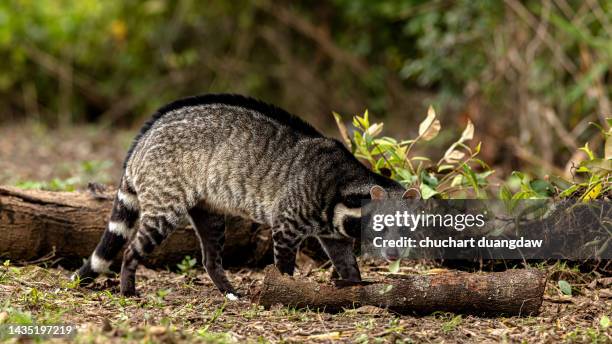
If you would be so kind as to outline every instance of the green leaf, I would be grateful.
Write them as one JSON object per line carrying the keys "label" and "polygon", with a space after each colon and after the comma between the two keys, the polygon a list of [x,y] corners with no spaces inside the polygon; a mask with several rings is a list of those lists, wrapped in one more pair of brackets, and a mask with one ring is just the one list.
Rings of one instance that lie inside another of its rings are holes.
{"label": "green leaf", "polygon": [[477,180],[479,185],[486,185],[487,183],[486,179],[492,174],[495,172],[491,170],[488,171],[486,171],[479,173],[476,174]]}
{"label": "green leaf", "polygon": [[376,168],[374,169],[378,171],[385,166],[386,162],[384,159],[385,158],[379,158],[376,163],[374,167]]}
{"label": "green leaf", "polygon": [[400,269],[400,264],[401,260],[398,259],[390,264],[388,268],[389,272],[393,273],[394,274],[398,273]]}
{"label": "green leaf", "polygon": [[479,196],[479,188],[478,181],[477,177],[473,171],[468,165],[464,163],[462,166],[463,170],[463,174],[467,179],[476,193],[477,197]]}
{"label": "green leaf", "polygon": [[512,194],[510,190],[506,185],[502,185],[502,186],[499,191],[499,195],[500,199],[505,200],[511,200],[512,198]]}
{"label": "green leaf", "polygon": [[409,170],[402,168],[400,168],[396,170],[396,172],[401,179],[409,183],[410,183],[414,182],[415,178],[415,176],[411,174]]}
{"label": "green leaf", "polygon": [[595,158],[597,159],[592,159],[587,161],[583,161],[578,165],[581,167],[585,167],[587,170],[592,171],[602,170],[605,171],[612,172],[612,160],[604,159],[599,159]]}
{"label": "green leaf", "polygon": [[525,174],[521,172],[517,171],[513,171],[512,174],[512,175],[518,177],[522,182],[525,178]]}
{"label": "green leaf", "polygon": [[594,154],[590,148],[589,149],[588,142],[583,145],[585,146],[578,148],[581,150],[585,152],[588,156],[590,160],[591,160],[595,159]]}
{"label": "green leaf", "polygon": [[458,174],[452,179],[451,183],[451,187],[458,186],[463,184],[463,180],[464,176],[460,174]]}
{"label": "green leaf", "polygon": [[475,148],[474,151],[474,155],[476,155],[480,153],[481,147],[482,142],[479,142]]}
{"label": "green leaf", "polygon": [[538,179],[539,180],[534,180],[529,183],[532,190],[541,195],[545,196],[549,196],[553,194],[554,190],[553,186],[548,182],[547,181]]}
{"label": "green leaf", "polygon": [[559,280],[558,283],[559,288],[564,295],[572,296],[572,290],[571,286],[567,281],[563,280]]}
{"label": "green leaf", "polygon": [[591,171],[588,167],[584,166],[580,166],[577,170],[576,168],[576,172],[579,172],[590,173]]}
{"label": "green leaf", "polygon": [[590,187],[588,192],[583,195],[582,198],[583,201],[587,202],[591,200],[597,199],[600,194],[602,190],[602,184],[601,182],[597,182],[594,186]]}
{"label": "green leaf", "polygon": [[386,145],[393,146],[397,145],[397,141],[393,138],[389,137],[382,137],[380,138],[376,138],[374,141],[375,144],[382,145]]}
{"label": "green leaf", "polygon": [[381,155],[387,152],[392,149],[392,146],[384,145],[375,145],[375,147],[371,150],[370,154],[375,155]]}
{"label": "green leaf", "polygon": [[468,161],[479,163],[478,164],[484,169],[489,170],[490,168],[490,166],[480,159],[474,158],[473,158]]}
{"label": "green leaf", "polygon": [[439,182],[437,178],[432,174],[427,173],[423,172],[421,175],[423,182],[427,184],[433,188],[435,188],[438,186]]}
{"label": "green leaf", "polygon": [[579,184],[575,184],[577,185],[573,185],[566,189],[562,192],[559,195],[559,197],[563,198],[571,196],[575,192],[577,191],[580,186]]}
{"label": "green leaf", "polygon": [[605,316],[602,316],[599,323],[600,323],[600,327],[605,330],[606,329],[610,326],[610,320],[608,316],[604,315]]}
{"label": "green leaf", "polygon": [[570,188],[573,184],[565,179],[558,176],[552,175],[551,176],[550,174],[549,179],[551,183],[559,188],[564,190]]}
{"label": "green leaf", "polygon": [[423,199],[428,199],[432,197],[437,194],[438,194],[438,192],[431,188],[431,187],[424,183],[423,182],[420,186],[420,188],[421,194]]}

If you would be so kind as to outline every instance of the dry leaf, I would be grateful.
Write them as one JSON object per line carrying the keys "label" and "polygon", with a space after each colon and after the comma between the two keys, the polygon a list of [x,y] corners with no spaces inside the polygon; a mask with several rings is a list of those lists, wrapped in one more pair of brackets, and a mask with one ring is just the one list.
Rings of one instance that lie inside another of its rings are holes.
{"label": "dry leaf", "polygon": [[337,331],[333,332],[321,334],[313,335],[311,335],[306,338],[313,340],[337,340],[341,338],[341,333]]}
{"label": "dry leaf", "polygon": [[472,122],[468,118],[468,122],[461,136],[460,142],[464,142],[472,139],[474,134],[474,126]]}
{"label": "dry leaf", "polygon": [[148,333],[152,335],[157,336],[165,334],[167,332],[167,328],[163,326],[152,326],[148,328]]}
{"label": "dry leaf", "polygon": [[433,124],[436,118],[436,114],[435,111],[431,105],[428,109],[426,119],[422,122],[420,123],[419,128],[419,136],[424,136],[425,134]]}
{"label": "dry leaf", "polygon": [[441,125],[439,120],[435,119],[431,125],[430,125],[429,129],[425,131],[425,133],[420,137],[426,141],[428,141],[436,137],[441,129]]}
{"label": "dry leaf", "polygon": [[337,113],[333,112],[333,115],[339,130],[341,136],[346,146],[350,148],[351,146],[351,142],[350,138],[348,134],[348,131],[342,120],[341,116]]}
{"label": "dry leaf", "polygon": [[381,133],[383,128],[383,123],[374,123],[376,124],[372,124],[366,131],[367,134],[373,137],[374,137]]}
{"label": "dry leaf", "polygon": [[455,163],[462,159],[465,155],[465,153],[458,150],[454,150],[444,156],[444,160],[449,163]]}
{"label": "dry leaf", "polygon": [[428,275],[432,275],[441,274],[452,272],[451,271],[447,269],[437,268],[433,268],[426,271],[427,276]]}

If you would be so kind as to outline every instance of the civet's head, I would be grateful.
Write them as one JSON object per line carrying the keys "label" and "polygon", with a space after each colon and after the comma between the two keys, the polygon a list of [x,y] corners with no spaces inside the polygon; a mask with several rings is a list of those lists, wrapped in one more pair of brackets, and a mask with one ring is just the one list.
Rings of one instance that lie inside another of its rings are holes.
{"label": "civet's head", "polygon": [[[406,199],[416,199],[420,198],[420,192],[415,188],[410,188],[407,190],[398,183],[387,178],[376,179],[376,184],[370,185],[349,190],[343,195],[341,201],[336,204],[333,210],[333,223],[334,231],[346,237],[361,238],[362,221],[369,221],[363,217],[366,216],[363,207],[366,205],[371,205],[373,201],[395,200]],[[399,249],[389,247],[382,250],[381,254],[386,259],[390,261],[394,261],[401,258],[401,253]],[[389,236],[389,240],[400,233],[394,230],[388,230],[383,232],[383,236]]]}

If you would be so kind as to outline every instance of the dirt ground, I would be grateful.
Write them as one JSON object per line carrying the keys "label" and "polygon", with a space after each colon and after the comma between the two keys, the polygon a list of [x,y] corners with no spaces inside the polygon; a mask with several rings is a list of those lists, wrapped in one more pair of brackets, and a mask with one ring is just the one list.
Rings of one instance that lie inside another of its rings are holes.
{"label": "dirt ground", "polygon": [[[245,296],[240,301],[227,301],[216,289],[206,274],[201,269],[191,269],[178,273],[140,268],[137,275],[138,298],[123,298],[118,293],[118,280],[114,277],[101,277],[91,287],[75,287],[68,279],[70,272],[62,269],[48,269],[37,266],[16,267],[6,264],[0,268],[0,324],[60,323],[79,325],[77,336],[68,340],[80,343],[139,342],[285,343],[300,342],[415,343],[556,343],[561,342],[612,343],[612,331],[602,325],[602,317],[612,315],[612,280],[603,278],[578,283],[583,276],[558,267],[548,269],[551,276],[562,274],[573,277],[574,296],[562,296],[555,280],[549,282],[540,316],[525,317],[483,317],[440,313],[427,316],[398,315],[379,308],[368,306],[333,314],[315,311],[290,309],[278,306],[268,310],[250,302],[249,298],[262,283],[263,272],[246,270],[230,273],[231,280]],[[323,280],[329,279],[329,270],[316,269],[308,272],[308,278]],[[427,270],[426,266],[408,265],[401,268],[401,273],[417,273]],[[375,278],[379,267],[362,264],[366,278]],[[17,338],[3,338],[0,332],[0,339],[18,342]]]}
{"label": "dirt ground", "polygon": [[[546,270],[550,276],[541,315],[529,317],[502,317],[490,318],[443,313],[422,316],[398,315],[376,307],[362,307],[335,314],[278,307],[266,311],[248,300],[262,282],[262,271],[244,270],[231,272],[231,280],[246,296],[237,302],[226,301],[216,290],[207,275],[200,269],[187,268],[181,273],[140,269],[137,276],[138,298],[123,298],[118,293],[118,280],[114,277],[98,279],[93,286],[86,288],[75,287],[68,279],[70,272],[62,269],[33,266],[18,267],[9,262],[0,263],[0,341],[23,342],[23,339],[4,337],[2,324],[58,323],[79,325],[78,336],[65,341],[84,343],[130,342],[279,343],[303,342],[404,343],[555,343],[559,342],[612,343],[612,333],[605,320],[612,317],[612,279],[593,273],[581,273],[562,264],[538,267]],[[28,123],[0,127],[0,184],[68,190],[82,187],[90,181],[114,184],[119,177],[121,162],[135,131],[112,131],[94,127],[74,127],[54,130]],[[401,271],[405,273],[421,273],[433,267],[406,261]],[[365,277],[374,277],[383,267],[361,262]],[[329,270],[314,269],[307,274],[310,279],[329,280]],[[572,296],[563,296],[557,282],[560,278],[572,284]]]}
{"label": "dirt ground", "polygon": [[38,183],[47,188],[54,189],[68,189],[82,187],[91,181],[107,184],[116,184],[121,174],[121,165],[130,143],[137,130],[108,130],[100,127],[90,126],[69,127],[53,129],[29,122],[10,125],[0,125],[0,184],[20,185],[26,187],[34,187]]}

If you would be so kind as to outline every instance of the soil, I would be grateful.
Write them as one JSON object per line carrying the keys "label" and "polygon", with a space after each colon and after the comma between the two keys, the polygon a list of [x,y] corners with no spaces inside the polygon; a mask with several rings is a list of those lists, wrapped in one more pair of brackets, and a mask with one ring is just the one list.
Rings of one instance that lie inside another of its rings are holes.
{"label": "soil", "polygon": [[[69,280],[69,270],[33,266],[19,267],[5,266],[0,269],[0,323],[14,323],[19,319],[20,323],[58,323],[79,325],[79,330],[74,342],[140,342],[149,340],[155,342],[213,342],[217,343],[270,342],[368,342],[411,343],[416,342],[475,343],[522,342],[536,343],[579,342],[612,342],[612,333],[600,324],[602,317],[610,316],[612,308],[612,293],[610,289],[610,279],[593,279],[589,285],[578,286],[574,296],[562,296],[554,281],[549,282],[540,316],[529,317],[499,317],[491,318],[440,313],[424,316],[396,315],[384,309],[368,306],[332,314],[317,311],[292,309],[276,306],[268,310],[250,302],[250,298],[262,283],[263,275],[261,271],[242,270],[230,273],[231,280],[243,295],[239,301],[227,301],[216,289],[204,271],[197,269],[179,273],[139,268],[137,275],[138,298],[124,298],[118,294],[118,279],[114,277],[101,277],[90,287],[74,287]],[[331,275],[327,268],[297,272],[315,280],[324,281]],[[385,268],[362,262],[365,278],[375,278]],[[421,273],[429,269],[425,266],[405,266],[401,268],[401,273]]]}

